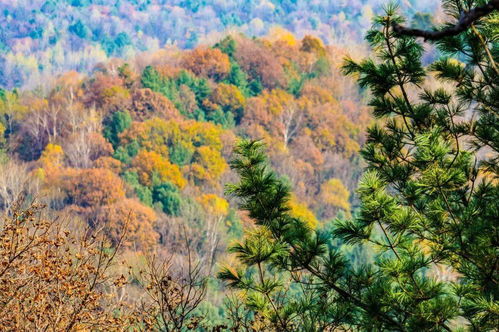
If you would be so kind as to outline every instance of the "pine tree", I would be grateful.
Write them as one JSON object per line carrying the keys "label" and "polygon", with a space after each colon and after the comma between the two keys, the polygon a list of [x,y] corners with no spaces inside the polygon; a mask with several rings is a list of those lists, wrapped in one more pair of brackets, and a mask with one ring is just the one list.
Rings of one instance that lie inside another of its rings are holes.
{"label": "pine tree", "polygon": [[[498,104],[499,98],[497,63],[499,56],[497,41],[497,12],[474,21],[463,31],[455,33],[450,22],[444,29],[449,32],[434,40],[443,57],[426,68],[422,64],[423,46],[414,38],[419,36],[400,26],[404,21],[390,4],[384,16],[377,17],[367,37],[375,56],[357,63],[347,59],[344,69],[345,73],[357,76],[361,86],[371,91],[370,105],[377,120],[369,130],[367,143],[362,152],[368,168],[359,186],[360,209],[354,219],[334,221],[332,232],[311,229],[307,221],[294,218],[289,213],[290,188],[270,169],[261,143],[244,141],[239,144],[231,166],[240,176],[240,182],[228,187],[228,192],[239,199],[241,206],[255,222],[256,228],[230,250],[239,258],[240,266],[223,268],[219,276],[239,291],[244,307],[254,313],[251,325],[264,324],[266,329],[281,331],[315,331],[341,329],[388,331],[448,331],[456,329],[484,331],[497,329],[499,320],[498,285],[498,234],[497,225],[499,194],[497,171],[499,138]],[[349,246],[372,248],[375,253],[373,262],[354,264],[346,260],[342,249],[329,244],[332,237]],[[478,1],[444,1],[444,8],[458,21],[470,14]],[[444,277],[438,277],[437,271],[444,268],[448,271]],[[434,76],[439,80],[437,87],[429,85]]]}
{"label": "pine tree", "polygon": [[103,131],[104,136],[113,146],[115,149],[119,143],[119,134],[121,133],[130,127],[132,123],[132,119],[128,111],[119,111],[112,113],[109,117],[105,119],[104,124],[105,127]]}

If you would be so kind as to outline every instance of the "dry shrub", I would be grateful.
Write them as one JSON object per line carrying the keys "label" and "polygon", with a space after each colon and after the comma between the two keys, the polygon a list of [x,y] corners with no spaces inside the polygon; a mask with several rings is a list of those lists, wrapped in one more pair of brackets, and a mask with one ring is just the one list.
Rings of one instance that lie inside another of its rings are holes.
{"label": "dry shrub", "polygon": [[20,199],[12,207],[9,213],[0,224],[0,325],[3,331],[37,331],[41,330],[62,331],[87,330],[124,330],[128,325],[125,304],[114,302],[113,290],[124,285],[124,277],[114,278],[109,272],[124,235],[124,231],[118,244],[113,248],[100,236],[86,232],[75,234],[69,230],[67,223],[57,218],[46,218],[43,213],[44,206],[36,203],[28,204],[28,208],[22,208],[26,200]]}
{"label": "dry shrub", "polygon": [[194,264],[191,258],[191,250],[187,248],[188,256],[186,268],[182,269],[171,259],[159,259],[157,254],[140,255],[140,261],[146,262],[137,273],[118,253],[125,242],[129,222],[124,222],[122,230],[111,243],[102,230],[85,228],[68,218],[51,218],[46,215],[47,210],[44,205],[32,202],[26,205],[26,199],[18,199],[0,222],[0,324],[2,331],[93,331],[97,330],[114,331],[181,331],[194,328],[200,324],[201,318],[193,313],[204,299],[206,292],[206,276],[201,264]]}

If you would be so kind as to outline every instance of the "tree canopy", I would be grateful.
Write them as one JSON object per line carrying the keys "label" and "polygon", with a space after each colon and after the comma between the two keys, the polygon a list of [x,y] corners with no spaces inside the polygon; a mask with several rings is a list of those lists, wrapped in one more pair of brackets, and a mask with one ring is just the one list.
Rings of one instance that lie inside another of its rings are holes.
{"label": "tree canopy", "polygon": [[[343,67],[345,74],[357,76],[360,86],[371,91],[369,104],[377,121],[368,130],[367,142],[361,152],[368,165],[357,191],[360,202],[360,209],[351,219],[339,218],[327,229],[314,229],[305,216],[293,216],[288,204],[291,198],[291,187],[270,169],[262,142],[242,141],[230,166],[240,175],[240,181],[228,187],[228,192],[240,199],[240,206],[256,222],[242,241],[230,247],[240,263],[223,269],[218,276],[245,295],[238,298],[245,310],[255,313],[249,327],[257,321],[278,331],[340,329],[398,331],[448,331],[458,329],[477,331],[496,330],[498,320],[498,240],[497,225],[499,190],[497,179],[499,82],[496,66],[499,56],[496,43],[497,21],[491,16],[475,21],[460,33],[444,35],[435,41],[442,57],[425,67],[422,63],[423,47],[411,34],[400,33],[395,27],[404,23],[395,6],[389,4],[384,15],[376,17],[367,38],[374,52],[373,57],[358,62],[348,58]],[[346,252],[352,247],[374,253],[374,259],[357,265],[347,259]],[[445,8],[453,17],[460,17],[480,3],[467,2],[465,7],[456,6],[459,1],[444,1]],[[445,277],[438,273],[447,268]],[[244,317],[235,315],[242,322]]]}

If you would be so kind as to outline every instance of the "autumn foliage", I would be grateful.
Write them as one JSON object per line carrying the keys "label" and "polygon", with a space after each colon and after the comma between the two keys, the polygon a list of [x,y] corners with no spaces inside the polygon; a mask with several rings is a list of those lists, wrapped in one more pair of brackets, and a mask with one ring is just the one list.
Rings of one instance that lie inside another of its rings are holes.
{"label": "autumn foliage", "polygon": [[223,79],[229,73],[230,67],[229,59],[227,55],[223,53],[218,49],[214,49],[199,47],[191,51],[186,53],[183,58],[182,65],[187,69],[191,71],[196,75],[211,78],[217,80]]}
{"label": "autumn foliage", "polygon": [[208,193],[215,193],[219,198],[226,179],[231,177],[227,163],[236,140],[240,137],[262,139],[268,144],[271,162],[277,171],[288,178],[296,191],[292,210],[299,214],[313,215],[318,224],[333,217],[341,210],[348,215],[350,208],[350,193],[355,186],[358,166],[355,155],[364,141],[362,133],[369,121],[366,109],[357,105],[358,95],[340,88],[352,83],[344,79],[340,82],[334,78],[339,71],[340,55],[315,37],[307,36],[301,41],[285,30],[274,28],[266,38],[250,39],[240,35],[228,36],[212,47],[201,46],[189,51],[162,50],[156,56],[129,63],[118,59],[99,64],[95,73],[87,78],[73,71],[61,76],[45,96],[5,91],[0,99],[1,122],[3,134],[2,146],[26,162],[33,162],[33,175],[42,182],[40,189],[54,201],[51,206],[76,214],[93,227],[103,226],[111,241],[115,241],[115,230],[133,209],[137,215],[131,220],[133,239],[125,243],[146,249],[161,239],[161,228],[156,222],[163,212],[169,216],[182,217],[193,203],[205,205],[198,198]]}
{"label": "autumn foliage", "polygon": [[3,218],[0,228],[0,303],[2,307],[0,314],[0,324],[4,330],[15,331],[30,331],[42,329],[58,331],[67,331],[92,329],[119,330],[126,324],[124,316],[112,314],[112,309],[121,310],[125,307],[113,302],[104,289],[119,286],[118,277],[113,278],[110,271],[116,252],[120,246],[123,234],[118,237],[113,250],[109,243],[99,237],[88,237],[84,229],[77,233],[69,231],[68,226],[49,219],[39,218],[44,208],[39,204],[34,204],[25,209],[21,209],[22,199],[12,209],[12,214]]}
{"label": "autumn foliage", "polygon": [[[235,177],[229,166],[235,144],[242,138],[262,140],[268,145],[271,165],[296,189],[287,206],[292,216],[309,220],[309,228],[323,228],[334,216],[350,214],[352,193],[360,170],[357,153],[364,140],[362,132],[370,120],[367,109],[359,106],[360,95],[353,88],[348,90],[349,81],[338,79],[340,54],[313,36],[299,40],[283,29],[274,29],[264,38],[247,38],[241,35],[230,35],[211,46],[200,46],[186,52],[170,47],[132,59],[128,63],[118,59],[101,63],[86,77],[73,71],[63,75],[40,91],[0,91],[0,205],[6,212],[19,193],[42,198],[51,217],[60,215],[79,224],[90,238],[98,235],[105,245],[106,255],[119,246],[128,258],[140,255],[131,268],[133,273],[122,267],[112,268],[122,274],[129,294],[142,293],[147,284],[152,287],[148,299],[141,304],[148,317],[134,315],[127,323],[136,326],[173,330],[204,323],[192,315],[207,292],[203,285],[205,276],[212,275],[229,242],[243,236],[243,224],[252,224],[252,219],[237,212],[234,203],[224,198],[224,185]],[[40,227],[47,235],[33,253],[33,265],[24,260],[10,275],[23,275],[27,270],[34,290],[39,283],[48,290],[36,298],[19,290],[29,302],[8,303],[15,307],[17,318],[4,326],[18,326],[26,319],[33,319],[31,324],[59,331],[69,324],[82,329],[103,329],[114,320],[122,317],[101,313],[103,302],[107,301],[108,279],[93,289],[85,288],[91,275],[92,264],[72,272],[79,265],[72,241],[84,241],[62,231]],[[46,275],[51,270],[67,273],[83,282],[73,285],[94,301],[82,306],[81,316],[68,323],[78,297],[73,300],[69,284],[61,286],[59,303],[72,302],[59,315],[48,303],[53,300],[53,289],[60,281],[56,275]],[[187,269],[190,263],[192,281],[167,269]],[[93,250],[84,253],[91,261],[103,253]],[[165,326],[160,316],[180,323]],[[155,277],[179,279],[165,283]],[[35,311],[44,309],[48,312],[46,317]],[[127,307],[139,305],[126,299]],[[156,257],[147,263],[144,256]],[[9,292],[22,284],[13,284]],[[163,301],[172,301],[168,309]],[[57,238],[62,244],[58,247],[54,242]],[[117,309],[125,314],[128,309]]]}

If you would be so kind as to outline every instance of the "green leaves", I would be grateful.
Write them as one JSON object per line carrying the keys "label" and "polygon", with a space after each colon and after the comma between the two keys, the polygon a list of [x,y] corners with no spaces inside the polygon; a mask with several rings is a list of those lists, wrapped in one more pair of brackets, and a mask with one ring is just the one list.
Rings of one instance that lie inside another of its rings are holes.
{"label": "green leaves", "polygon": [[128,111],[118,111],[111,114],[109,118],[105,119],[104,124],[105,127],[103,132],[104,136],[113,146],[115,149],[119,144],[119,134],[123,132],[130,127],[132,123],[132,119]]}
{"label": "green leaves", "polygon": [[254,265],[274,260],[276,257],[284,255],[287,253],[287,246],[272,240],[269,233],[262,229],[260,229],[247,235],[245,241],[234,245],[230,247],[229,252],[234,253],[242,263],[249,265]]}
{"label": "green leaves", "polygon": [[[488,63],[491,55],[483,41],[488,30],[481,28],[438,42],[442,52],[452,55],[460,53],[459,60],[449,57],[439,59],[427,68],[446,86],[422,87],[426,73],[420,65],[422,49],[412,38],[394,37],[387,24],[394,13],[391,7],[387,15],[376,20],[376,26],[381,30],[368,32],[368,39],[372,45],[377,59],[370,59],[357,63],[347,59],[344,69],[347,74],[358,74],[360,86],[371,90],[373,97],[370,102],[375,116],[384,122],[369,128],[367,143],[362,152],[370,170],[363,177],[358,192],[361,203],[359,216],[356,220],[336,222],[335,234],[351,244],[370,243],[378,249],[377,264],[379,281],[387,287],[385,295],[378,294],[384,303],[396,302],[391,306],[407,312],[405,323],[408,329],[439,330],[446,327],[452,317],[465,315],[469,322],[486,330],[491,326],[490,306],[486,314],[473,313],[457,303],[472,302],[490,291],[491,282],[497,282],[497,275],[486,261],[491,261],[497,252],[496,218],[497,214],[497,203],[490,203],[491,210],[486,212],[477,206],[489,207],[488,196],[497,198],[497,187],[489,182],[497,176],[497,148],[497,103],[491,102],[490,96],[498,94],[497,79],[491,76],[495,63]],[[460,273],[459,279],[444,282],[430,278],[436,262],[443,264]],[[461,284],[475,285],[458,294],[464,300],[457,302],[451,286],[459,288]],[[458,16],[454,1],[447,9]],[[483,148],[490,152],[486,156],[476,152]],[[419,98],[414,97],[414,93],[419,91]]]}
{"label": "green leaves", "polygon": [[469,73],[466,70],[464,64],[452,58],[442,58],[432,64],[429,68],[432,71],[436,72],[436,74],[439,79],[453,81],[458,83],[462,82]]}
{"label": "green leaves", "polygon": [[[459,325],[475,330],[493,330],[497,324],[498,243],[497,226],[499,191],[497,183],[498,139],[497,121],[499,88],[494,70],[498,52],[491,53],[488,44],[490,30],[477,24],[474,30],[439,42],[440,51],[447,56],[424,69],[421,64],[423,49],[413,38],[395,35],[390,24],[403,22],[396,14],[396,7],[389,5],[384,16],[376,17],[374,27],[367,35],[375,57],[358,62],[346,58],[342,71],[357,78],[360,86],[371,91],[370,105],[378,121],[368,131],[367,142],[361,153],[368,165],[357,192],[360,204],[356,219],[337,220],[330,226],[332,232],[311,229],[301,220],[290,217],[287,205],[290,188],[268,168],[261,142],[242,141],[236,149],[236,159],[230,164],[240,177],[240,183],[228,187],[228,192],[239,199],[240,205],[255,222],[257,230],[232,249],[246,269],[238,273],[236,286],[249,292],[247,305],[269,317],[278,331],[290,327],[305,330],[319,330],[331,322],[343,329],[402,331],[448,331]],[[374,261],[354,267],[340,253],[351,247],[359,249],[369,247],[374,254]],[[460,1],[444,3],[453,16],[460,17]],[[286,302],[279,300],[282,293],[293,293]],[[451,58],[453,52],[461,52],[458,60]]]}
{"label": "green leaves", "polygon": [[177,187],[169,182],[165,182],[158,185],[154,186],[152,193],[152,198],[155,204],[164,212],[169,215],[174,216],[180,216],[181,212],[182,203],[182,199]]}

